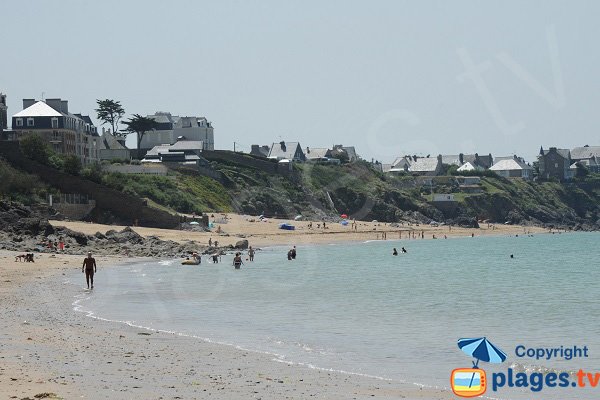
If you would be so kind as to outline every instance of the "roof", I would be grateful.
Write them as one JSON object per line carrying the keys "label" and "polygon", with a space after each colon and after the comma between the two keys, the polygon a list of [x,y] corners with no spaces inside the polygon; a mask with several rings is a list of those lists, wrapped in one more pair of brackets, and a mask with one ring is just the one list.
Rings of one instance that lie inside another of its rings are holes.
{"label": "roof", "polygon": [[460,166],[461,164],[459,155],[442,155],[442,163],[444,164],[451,165],[455,165]]}
{"label": "roof", "polygon": [[[568,149],[556,149],[556,152],[564,158],[567,159],[571,158],[570,157],[570,150]],[[543,154],[544,156],[548,154],[550,151],[550,149],[546,149],[548,150],[543,150]]]}
{"label": "roof", "polygon": [[12,117],[60,117],[64,115],[62,114],[51,107],[42,101],[38,101],[29,107],[21,111]]}
{"label": "roof", "polygon": [[571,169],[575,169],[577,168],[577,164],[580,164],[589,167],[598,165],[597,159],[595,157],[591,157],[593,158],[585,159],[581,160],[573,163],[570,167]]}
{"label": "roof", "polygon": [[345,146],[341,148],[347,152],[347,153],[350,159],[355,159],[358,157],[354,146]]}
{"label": "roof", "polygon": [[465,171],[471,171],[480,170],[483,168],[476,166],[474,166],[471,162],[467,162],[465,163],[456,170],[460,172]]}
{"label": "roof", "polygon": [[600,157],[600,146],[587,146],[583,147],[579,147],[573,148],[570,152],[571,158],[576,160],[587,159],[594,157]]}
{"label": "roof", "polygon": [[102,139],[101,142],[104,146],[105,149],[115,150],[128,149],[120,143],[114,135],[108,132],[106,132],[102,135]]}
{"label": "roof", "polygon": [[412,160],[410,157],[405,156],[403,157],[399,157],[394,160],[391,165],[395,168],[399,165],[403,166],[406,165],[411,165],[413,161]]}
{"label": "roof", "polygon": [[203,148],[203,141],[202,141],[181,140],[176,142],[176,143],[169,147],[169,151],[178,150],[202,150]]}
{"label": "roof", "polygon": [[409,171],[414,172],[423,172],[436,171],[438,166],[438,157],[430,157],[428,158],[419,158],[409,166]]}
{"label": "roof", "polygon": [[311,148],[309,147],[305,153],[306,157],[310,159],[321,158],[326,158],[329,151],[329,149],[327,148]]}
{"label": "roof", "polygon": [[382,165],[382,172],[384,172],[385,173],[390,171],[392,167],[392,165],[390,164],[384,164],[386,163],[380,165]]}
{"label": "roof", "polygon": [[146,154],[145,157],[146,158],[149,156],[153,156],[158,157],[160,153],[166,153],[170,147],[170,145],[158,145],[149,150]]}
{"label": "roof", "polygon": [[[272,143],[269,153],[268,157],[274,157],[286,159],[293,159],[296,151],[299,145],[299,142],[281,142]],[[284,148],[282,148],[282,143],[284,144]]]}
{"label": "roof", "polygon": [[532,167],[519,160],[513,158],[506,160],[507,159],[501,160],[493,165],[490,170],[494,171],[517,170],[532,170]]}

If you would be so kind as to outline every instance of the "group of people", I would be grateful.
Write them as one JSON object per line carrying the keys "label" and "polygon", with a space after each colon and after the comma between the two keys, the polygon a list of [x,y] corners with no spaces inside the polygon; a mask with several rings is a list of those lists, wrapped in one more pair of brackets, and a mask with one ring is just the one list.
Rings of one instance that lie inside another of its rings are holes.
{"label": "group of people", "polygon": [[[396,248],[393,248],[393,256],[397,256],[398,254],[398,252]],[[403,253],[407,253],[407,251],[403,246],[401,249],[402,254]]]}
{"label": "group of people", "polygon": [[297,259],[296,258],[296,246],[292,246],[294,247],[288,251],[287,255],[288,261]]}
{"label": "group of people", "polygon": [[[244,265],[241,252],[236,252],[236,253],[233,260],[233,265],[236,269],[240,269],[242,264],[243,265]],[[247,260],[252,261],[250,262],[254,261],[255,250],[250,246],[249,245],[248,252],[248,256]]]}
{"label": "group of people", "polygon": [[27,254],[22,254],[15,256],[15,262],[35,262],[34,259],[34,254],[32,253],[25,253]]}

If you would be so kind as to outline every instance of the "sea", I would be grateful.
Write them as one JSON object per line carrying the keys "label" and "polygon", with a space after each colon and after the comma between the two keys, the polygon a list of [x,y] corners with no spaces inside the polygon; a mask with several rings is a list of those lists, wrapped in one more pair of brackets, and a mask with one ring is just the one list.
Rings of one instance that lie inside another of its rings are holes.
{"label": "sea", "polygon": [[[508,356],[502,364],[479,362],[478,366],[488,372],[486,397],[507,399],[598,398],[600,388],[549,387],[545,382],[541,391],[533,391],[530,387],[499,387],[495,392],[490,388],[493,373],[523,372],[527,375],[569,372],[571,381],[576,381],[579,369],[596,373],[600,367],[600,233],[563,233],[488,237],[470,237],[430,240],[410,239],[298,246],[296,260],[287,261],[287,247],[266,247],[257,251],[254,263],[244,258],[244,265],[238,271],[232,267],[232,255],[223,256],[220,263],[214,265],[206,256],[198,266],[181,266],[179,260],[160,260],[110,268],[99,265],[95,290],[78,294],[73,303],[75,312],[147,329],[167,331],[207,341],[270,355],[274,361],[418,385],[428,388],[450,388],[450,373],[457,368],[470,368],[476,359],[460,350],[458,339],[484,337]],[[553,349],[551,359],[522,356],[529,349]],[[567,360],[565,349],[587,348],[587,354]],[[73,282],[83,282],[81,274],[71,277]],[[400,253],[392,256],[394,247]]]}

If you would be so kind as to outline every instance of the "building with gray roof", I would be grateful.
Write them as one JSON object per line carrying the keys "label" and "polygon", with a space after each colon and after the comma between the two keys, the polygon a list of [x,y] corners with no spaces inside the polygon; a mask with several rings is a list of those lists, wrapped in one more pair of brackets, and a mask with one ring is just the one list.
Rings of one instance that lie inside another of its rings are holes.
{"label": "building with gray roof", "polygon": [[269,153],[268,157],[273,159],[282,160],[286,159],[298,162],[302,162],[306,161],[306,156],[301,147],[299,142],[288,142],[283,141],[276,143],[272,143]]}
{"label": "building with gray roof", "polygon": [[150,149],[156,146],[164,144],[175,144],[178,140],[197,141],[201,141],[204,147],[203,150],[214,150],[214,131],[212,123],[208,121],[205,117],[187,117],[174,116],[167,112],[157,112],[146,117],[153,119],[157,122],[157,128],[147,132],[142,139],[140,146],[143,149]]}

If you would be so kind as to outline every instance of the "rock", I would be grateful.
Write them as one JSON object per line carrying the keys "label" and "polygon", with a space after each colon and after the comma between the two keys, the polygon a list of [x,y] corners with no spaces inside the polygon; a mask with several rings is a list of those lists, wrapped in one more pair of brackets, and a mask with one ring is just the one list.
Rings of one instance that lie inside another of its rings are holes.
{"label": "rock", "polygon": [[238,241],[237,241],[234,247],[237,249],[244,250],[248,248],[249,244],[248,240],[246,239]]}

